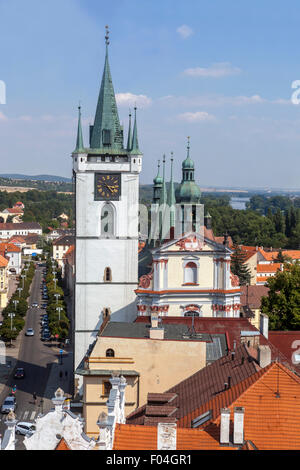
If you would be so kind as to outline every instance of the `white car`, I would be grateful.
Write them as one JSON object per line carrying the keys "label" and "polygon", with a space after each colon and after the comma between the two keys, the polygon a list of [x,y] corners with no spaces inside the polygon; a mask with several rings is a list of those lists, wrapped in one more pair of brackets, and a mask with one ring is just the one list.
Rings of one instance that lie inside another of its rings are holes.
{"label": "white car", "polygon": [[26,331],[25,335],[28,336],[34,336],[35,333],[33,328],[28,328]]}
{"label": "white car", "polygon": [[18,422],[16,426],[16,434],[21,435],[30,436],[35,432],[36,428],[34,424],[27,422]]}

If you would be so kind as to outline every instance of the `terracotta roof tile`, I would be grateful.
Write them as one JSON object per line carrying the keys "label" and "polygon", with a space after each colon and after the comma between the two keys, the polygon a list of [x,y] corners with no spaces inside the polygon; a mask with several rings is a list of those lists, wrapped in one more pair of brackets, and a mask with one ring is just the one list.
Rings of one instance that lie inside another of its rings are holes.
{"label": "terracotta roof tile", "polygon": [[275,273],[279,270],[281,269],[282,264],[280,263],[273,263],[271,264],[258,264],[257,267],[257,273]]}
{"label": "terracotta roof tile", "polygon": [[67,451],[71,450],[67,443],[66,442],[64,438],[63,437],[57,445],[55,449],[56,450],[69,450]]}
{"label": "terracotta roof tile", "polygon": [[0,267],[2,268],[7,266],[8,265],[8,261],[4,256],[0,255]]}
{"label": "terracotta roof tile", "polygon": [[[177,427],[177,450],[232,450],[238,447],[223,446],[219,445],[220,429],[220,409],[225,406],[231,411],[231,432],[233,427],[233,415],[235,407],[243,407],[245,411],[244,420],[244,433],[245,443],[239,448],[257,450],[300,450],[300,378],[293,373],[280,363],[275,362],[235,385],[229,390],[223,392],[194,412],[200,413],[211,408],[217,417],[202,429],[190,429]],[[157,450],[157,426],[117,425],[115,433],[114,450]],[[192,418],[193,414],[188,417]]]}

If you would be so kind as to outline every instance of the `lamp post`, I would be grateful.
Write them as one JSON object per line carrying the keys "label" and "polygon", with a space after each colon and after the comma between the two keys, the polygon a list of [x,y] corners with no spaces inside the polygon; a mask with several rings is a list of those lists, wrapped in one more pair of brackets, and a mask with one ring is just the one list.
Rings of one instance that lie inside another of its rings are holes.
{"label": "lamp post", "polygon": [[63,309],[62,307],[57,307],[56,309],[59,313],[59,322],[61,318],[60,316],[61,312]]}
{"label": "lamp post", "polygon": [[58,279],[54,278],[53,281],[55,284],[55,289],[56,291],[56,286],[57,280]]}
{"label": "lamp post", "polygon": [[17,308],[17,304],[20,302],[17,300],[13,300],[13,302],[15,306],[15,312]]}
{"label": "lamp post", "polygon": [[24,279],[27,277],[25,275],[21,275],[22,281],[22,287],[24,290]]}
{"label": "lamp post", "polygon": [[23,289],[24,288],[19,288],[17,289],[19,292],[19,299],[21,296],[21,292]]}
{"label": "lamp post", "polygon": [[60,294],[54,294],[54,297],[56,297],[56,305],[58,305],[58,298],[60,298]]}
{"label": "lamp post", "polygon": [[[13,318],[15,317],[15,313],[8,313],[8,316],[11,320],[11,332],[13,329]],[[10,340],[10,344],[12,345],[12,337]]]}

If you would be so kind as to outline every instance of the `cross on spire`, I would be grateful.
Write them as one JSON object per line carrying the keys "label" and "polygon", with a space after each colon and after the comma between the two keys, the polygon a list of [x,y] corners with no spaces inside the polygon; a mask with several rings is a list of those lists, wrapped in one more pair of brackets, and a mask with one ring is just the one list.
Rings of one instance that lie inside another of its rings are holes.
{"label": "cross on spire", "polygon": [[110,32],[109,31],[109,26],[107,25],[105,26],[106,30],[106,34],[105,37],[106,45],[108,46],[110,44],[109,37]]}

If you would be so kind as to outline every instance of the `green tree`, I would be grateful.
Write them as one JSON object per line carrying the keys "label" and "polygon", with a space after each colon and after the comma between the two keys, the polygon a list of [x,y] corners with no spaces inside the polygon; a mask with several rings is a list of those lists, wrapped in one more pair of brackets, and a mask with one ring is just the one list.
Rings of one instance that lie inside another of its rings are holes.
{"label": "green tree", "polygon": [[234,252],[231,257],[231,272],[239,277],[240,285],[246,285],[250,283],[251,277],[251,273],[249,268],[246,264],[246,259],[247,255],[240,247],[236,245],[234,248]]}
{"label": "green tree", "polygon": [[268,279],[267,284],[269,288],[268,296],[262,298],[261,311],[269,316],[270,330],[295,330],[300,329],[300,264],[296,263],[294,264],[288,263],[284,265],[284,271],[278,271],[275,276]]}

